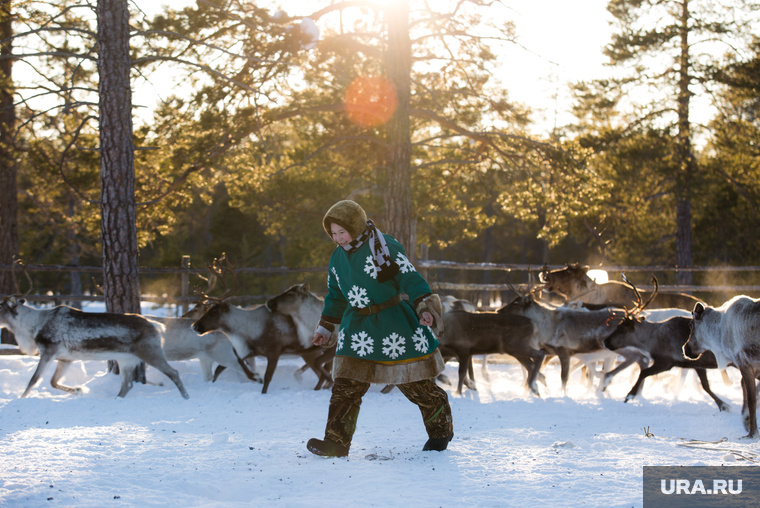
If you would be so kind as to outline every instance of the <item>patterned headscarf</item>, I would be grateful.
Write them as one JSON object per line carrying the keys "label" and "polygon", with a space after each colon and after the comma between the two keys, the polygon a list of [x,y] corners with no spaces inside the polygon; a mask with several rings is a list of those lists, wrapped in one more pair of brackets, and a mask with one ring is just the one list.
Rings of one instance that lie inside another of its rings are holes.
{"label": "patterned headscarf", "polygon": [[363,245],[367,241],[369,242],[373,263],[376,268],[378,281],[382,283],[392,279],[399,271],[399,266],[391,257],[387,244],[383,235],[377,228],[372,220],[368,219],[366,223],[367,228],[356,238],[351,242],[342,247],[348,252],[353,252]]}

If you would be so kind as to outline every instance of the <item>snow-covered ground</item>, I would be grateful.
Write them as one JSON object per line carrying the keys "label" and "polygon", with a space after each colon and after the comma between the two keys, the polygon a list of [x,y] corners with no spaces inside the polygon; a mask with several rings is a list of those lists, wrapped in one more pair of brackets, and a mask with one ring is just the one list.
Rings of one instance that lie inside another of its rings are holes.
{"label": "snow-covered ground", "polygon": [[[164,375],[149,367],[148,379],[164,386],[136,385],[123,400],[118,398],[120,377],[105,372],[105,362],[75,362],[62,382],[83,387],[83,394],[71,395],[50,388],[51,366],[27,399],[19,398],[38,363],[35,357],[0,356],[0,507],[79,506],[205,506],[445,506],[589,506],[642,506],[642,465],[753,465],[760,454],[760,443],[739,439],[746,434],[740,420],[741,395],[737,370],[728,371],[733,384],[727,387],[717,371],[708,375],[715,392],[733,405],[731,413],[721,413],[700,387],[693,372],[682,379],[679,371],[648,379],[637,401],[622,403],[639,369],[619,375],[604,395],[587,386],[577,371],[571,378],[567,396],[560,392],[558,363],[548,364],[541,399],[525,393],[521,368],[512,362],[488,364],[489,381],[476,364],[477,392],[466,389],[460,396],[448,385],[456,435],[446,452],[421,452],[426,437],[419,412],[397,389],[385,395],[374,385],[365,396],[349,458],[327,459],[311,455],[304,446],[309,437],[322,437],[330,392],[312,390],[317,378],[310,372],[299,378],[293,374],[303,362],[295,357],[281,360],[268,394],[260,394],[261,387],[225,371],[216,383],[203,382],[198,361],[174,362],[191,397],[186,401]],[[683,446],[686,440],[717,441],[725,436],[726,442],[695,447]],[[456,381],[456,363],[447,365],[447,376]],[[256,367],[263,374],[264,359]]]}

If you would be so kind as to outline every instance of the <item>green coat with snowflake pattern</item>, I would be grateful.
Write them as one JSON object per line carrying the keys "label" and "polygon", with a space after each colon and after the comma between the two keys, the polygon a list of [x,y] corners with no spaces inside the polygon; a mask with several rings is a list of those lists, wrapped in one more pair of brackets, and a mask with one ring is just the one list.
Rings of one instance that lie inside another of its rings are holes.
{"label": "green coat with snowflake pattern", "polygon": [[[331,321],[340,322],[336,355],[390,364],[417,360],[429,356],[438,348],[438,341],[429,327],[421,325],[411,303],[431,292],[429,285],[406,257],[403,246],[391,236],[386,234],[385,238],[392,258],[399,266],[399,273],[392,279],[383,283],[378,282],[376,268],[373,263],[369,242],[365,242],[355,251],[350,253],[338,246],[332,254],[329,265],[328,288],[323,315]],[[356,309],[382,303],[405,292],[411,301],[403,300],[398,304],[371,315],[361,315]]]}

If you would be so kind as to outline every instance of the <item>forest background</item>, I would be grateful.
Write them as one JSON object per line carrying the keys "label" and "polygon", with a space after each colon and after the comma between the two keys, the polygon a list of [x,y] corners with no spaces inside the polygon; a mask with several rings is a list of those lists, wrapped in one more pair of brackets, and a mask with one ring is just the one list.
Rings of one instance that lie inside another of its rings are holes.
{"label": "forest background", "polygon": [[[105,288],[110,311],[134,311],[140,304],[120,293],[141,294],[133,267],[177,267],[183,254],[202,265],[225,253],[235,267],[324,267],[333,246],[322,231],[321,218],[330,205],[343,198],[359,200],[383,230],[399,238],[414,258],[419,245],[428,245],[430,260],[532,264],[582,262],[592,265],[721,266],[760,265],[760,44],[757,34],[760,4],[747,0],[610,0],[611,40],[601,51],[608,63],[606,76],[589,76],[570,85],[572,119],[548,126],[538,118],[548,105],[516,102],[501,76],[509,66],[506,49],[521,46],[509,1],[480,0],[282,1],[196,0],[148,10],[125,0],[0,1],[0,263],[105,266],[103,279],[52,273],[35,276],[35,285],[50,292],[75,293]],[[272,294],[282,289],[283,279],[258,276],[243,281],[249,293]],[[163,279],[143,283],[142,292],[174,292]],[[8,271],[0,272],[0,293],[16,293]],[[679,284],[704,283],[687,271],[679,273]],[[709,110],[705,121],[693,121],[696,106]],[[156,106],[139,103],[148,94],[159,96]],[[108,52],[113,47],[126,48],[125,56]],[[323,273],[304,277],[323,282]]]}

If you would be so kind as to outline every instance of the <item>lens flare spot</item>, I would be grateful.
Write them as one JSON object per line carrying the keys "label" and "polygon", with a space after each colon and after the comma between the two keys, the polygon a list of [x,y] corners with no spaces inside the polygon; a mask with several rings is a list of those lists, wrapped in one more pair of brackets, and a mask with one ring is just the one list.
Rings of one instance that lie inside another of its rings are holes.
{"label": "lens flare spot", "polygon": [[344,104],[346,113],[351,122],[362,127],[374,127],[385,123],[391,118],[397,107],[398,101],[396,89],[393,83],[386,78],[378,76],[359,76],[353,80],[346,91]]}

